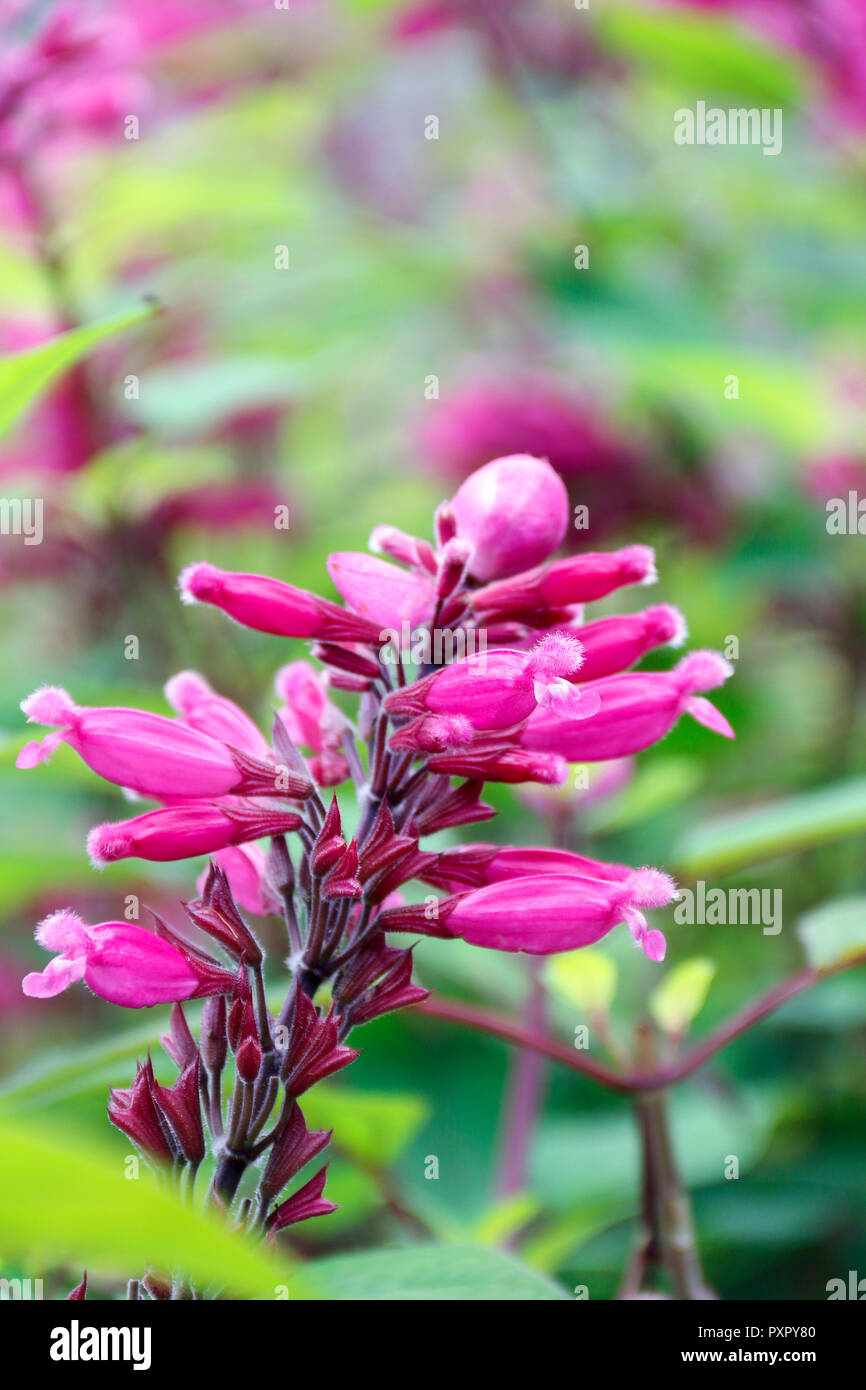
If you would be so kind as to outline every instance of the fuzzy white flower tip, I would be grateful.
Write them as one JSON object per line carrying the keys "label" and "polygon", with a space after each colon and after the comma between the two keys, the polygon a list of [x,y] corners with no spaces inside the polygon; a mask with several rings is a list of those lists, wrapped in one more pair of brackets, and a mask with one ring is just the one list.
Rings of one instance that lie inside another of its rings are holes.
{"label": "fuzzy white flower tip", "polygon": [[655,563],[655,552],[652,547],[644,545],[634,545],[622,549],[619,553],[619,557],[623,572],[623,578],[625,583],[637,583],[647,587],[659,581]]}
{"label": "fuzzy white flower tip", "polygon": [[87,837],[87,852],[93,867],[100,870],[105,868],[107,864],[128,856],[131,849],[131,841],[117,824],[106,823],[92,828]]}
{"label": "fuzzy white flower tip", "polygon": [[658,869],[644,866],[632,872],[623,882],[624,893],[631,902],[647,908],[661,907],[666,905],[677,897],[678,891],[675,880],[667,873]]}
{"label": "fuzzy white flower tip", "polygon": [[734,667],[722,654],[712,650],[701,649],[689,653],[677,664],[676,671],[680,674],[687,689],[693,692],[700,692],[720,687],[734,672]]}
{"label": "fuzzy white flower tip", "polygon": [[528,669],[534,677],[542,682],[572,675],[578,671],[583,661],[583,646],[578,638],[563,631],[552,631],[543,635],[529,654]]}
{"label": "fuzzy white flower tip", "polygon": [[222,571],[207,562],[195,562],[184,567],[177,580],[182,602],[186,604],[194,604],[201,601],[210,601],[219,591]]}
{"label": "fuzzy white flower tip", "polygon": [[44,918],[35,928],[35,937],[38,943],[47,949],[60,952],[68,952],[80,947],[86,936],[88,930],[87,925],[82,917],[69,908],[58,910]]}
{"label": "fuzzy white flower tip", "polygon": [[54,727],[69,725],[73,722],[78,709],[66,690],[56,686],[42,686],[22,701],[20,707],[27,717],[28,722]]}
{"label": "fuzzy white flower tip", "polygon": [[646,610],[645,617],[655,641],[658,645],[668,645],[675,648],[682,647],[688,637],[688,629],[685,617],[679,609],[669,604],[661,604]]}
{"label": "fuzzy white flower tip", "polygon": [[213,695],[212,689],[204,677],[192,670],[185,670],[174,675],[164,684],[164,694],[169,705],[179,714],[190,714],[201,700]]}

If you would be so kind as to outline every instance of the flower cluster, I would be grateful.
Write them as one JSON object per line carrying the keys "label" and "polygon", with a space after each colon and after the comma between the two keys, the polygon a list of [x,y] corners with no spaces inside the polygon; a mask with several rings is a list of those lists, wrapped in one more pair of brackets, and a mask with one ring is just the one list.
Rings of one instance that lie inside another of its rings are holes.
{"label": "flower cluster", "polygon": [[[38,942],[57,954],[44,971],[25,977],[25,994],[47,998],[80,978],[101,997],[129,1008],[173,1001],[172,1030],[164,1041],[181,1074],[173,1087],[159,1086],[149,1060],[129,1089],[113,1092],[109,1115],[156,1163],[199,1167],[209,1146],[216,1162],[211,1194],[230,1207],[249,1169],[257,1175],[243,1210],[250,1227],[267,1233],[330,1208],[323,1196],[324,1170],[281,1202],[282,1190],[327,1143],[328,1135],[307,1131],[297,1099],[312,1085],[355,1059],[345,1040],[354,1027],[426,996],[412,981],[412,947],[391,945],[391,933],[461,938],[478,946],[540,954],[585,946],[622,923],[651,961],[664,957],[665,937],[644,916],[676,896],[673,880],[659,869],[603,863],[564,851],[475,843],[438,851],[424,844],[436,832],[489,819],[495,813],[482,797],[485,782],[561,784],[570,761],[621,759],[663,738],[684,712],[726,737],[733,731],[705,694],[731,674],[721,655],[694,651],[667,672],[627,671],[650,649],[685,640],[683,616],[667,605],[585,622],[584,605],[621,587],[654,581],[653,553],[643,545],[555,560],[570,517],[565,487],[547,461],[515,455],[482,466],[436,511],[433,542],[382,525],[374,530],[371,553],[332,554],[328,568],[343,605],[273,578],[191,563],[179,578],[183,600],[215,606],[248,628],[309,642],[320,667],[296,660],[278,670],[275,685],[280,701],[269,741],[242,709],[193,672],[181,672],[165,686],[172,717],[132,709],[80,707],[61,688],[42,688],[22,703],[28,719],[53,731],[22,749],[17,765],[32,769],[65,742],[101,777],[160,805],[133,818],[94,828],[87,844],[95,866],[130,856],[153,860],[212,857],[185,912],[209,944],[207,949],[156,919],[154,931],[122,921],[88,925],[68,910],[53,914],[37,929]],[[243,914],[283,916],[288,944],[289,990],[276,1013],[268,1005],[261,944]],[[191,1034],[181,1003],[204,998],[200,1040]],[[401,891],[413,879],[444,894],[408,903]],[[357,718],[351,721],[330,698],[335,689],[357,697]],[[400,636],[425,637],[420,662],[408,658]],[[234,1092],[226,1108],[220,1083],[231,1052]],[[352,781],[355,794],[344,803],[322,791]],[[435,637],[447,637],[453,660],[435,659]],[[343,825],[352,802],[359,813],[353,835]]]}

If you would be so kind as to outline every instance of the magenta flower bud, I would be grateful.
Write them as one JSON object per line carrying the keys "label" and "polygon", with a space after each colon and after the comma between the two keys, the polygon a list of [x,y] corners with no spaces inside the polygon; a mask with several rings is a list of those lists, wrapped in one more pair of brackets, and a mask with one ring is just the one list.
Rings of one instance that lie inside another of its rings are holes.
{"label": "magenta flower bud", "polygon": [[181,1005],[176,1003],[171,1009],[171,1025],[169,1033],[161,1035],[160,1039],[166,1051],[181,1072],[198,1056],[198,1049],[188,1025]]}
{"label": "magenta flower bud", "polygon": [[164,688],[166,699],[188,727],[195,729],[219,741],[241,749],[252,756],[264,761],[271,755],[267,741],[253,721],[234,701],[216,694],[204,678],[194,671],[183,671],[169,679]]}
{"label": "magenta flower bud", "polygon": [[472,743],[475,733],[472,723],[464,714],[449,715],[434,715],[420,716],[395,731],[389,738],[389,746],[393,751],[414,750],[421,752],[442,752],[462,748]]}
{"label": "magenta flower bud", "polygon": [[670,877],[657,869],[644,868],[633,871],[622,881],[610,881],[568,874],[540,874],[506,880],[444,900],[438,907],[450,933],[478,946],[540,955],[575,949],[595,942],[623,921],[650,960],[661,960],[666,949],[662,932],[650,930],[640,907],[661,907],[676,897],[676,886]]}
{"label": "magenta flower bud", "polygon": [[720,686],[732,673],[732,666],[718,653],[700,650],[688,654],[669,672],[640,672],[613,676],[590,683],[586,688],[600,699],[600,710],[588,724],[553,717],[544,709],[533,715],[518,738],[522,746],[538,751],[555,750],[568,760],[580,762],[603,761],[640,751],[664,737],[684,712],[715,732],[731,739],[735,736],[730,724],[712,704],[697,693]]}
{"label": "magenta flower bud", "polygon": [[[272,887],[268,879],[266,854],[257,844],[242,844],[217,851],[213,857],[213,862],[225,874],[232,896],[240,908],[254,915],[263,917],[278,914],[282,909],[282,900]],[[206,887],[209,870],[204,869],[196,882],[196,889],[200,896]]]}
{"label": "magenta flower bud", "polygon": [[436,604],[436,591],[431,579],[425,575],[403,569],[379,558],[362,552],[338,552],[330,555],[327,562],[328,572],[336,588],[353,611],[376,624],[377,629],[400,629],[405,621],[412,629],[431,622]]}
{"label": "magenta flower bud", "polygon": [[309,1131],[299,1105],[294,1100],[286,1124],[272,1145],[266,1167],[259,1186],[262,1196],[269,1200],[277,1196],[291,1179],[329,1143],[332,1131]]}
{"label": "magenta flower bud", "polygon": [[457,535],[473,546],[468,568],[476,578],[484,581],[514,575],[544,561],[563,541],[569,522],[569,504],[567,491],[561,478],[546,460],[526,455],[512,455],[494,460],[471,474],[456,492],[451,504],[457,523]]}
{"label": "magenta flower bud", "polygon": [[237,1071],[242,1080],[249,1084],[256,1080],[261,1065],[262,1049],[257,1039],[251,1036],[246,1036],[238,1047],[235,1058]]}
{"label": "magenta flower bud", "polygon": [[583,647],[583,662],[576,678],[581,682],[591,681],[627,669],[649,651],[661,645],[682,646],[688,634],[685,620],[679,610],[670,605],[658,605],[634,614],[602,618],[580,626],[575,631]]}
{"label": "magenta flower bud", "polygon": [[161,1163],[171,1162],[176,1155],[169,1131],[155,1104],[153,1092],[155,1084],[151,1062],[149,1058],[144,1065],[139,1064],[132,1086],[128,1088],[111,1088],[109,1093],[108,1116],[111,1122],[124,1133],[150,1158]]}
{"label": "magenta flower bud", "polygon": [[426,570],[431,574],[435,574],[437,567],[435,554],[429,542],[420,538],[410,535],[395,527],[387,525],[378,525],[371,533],[369,540],[369,549],[377,554],[386,554],[401,563],[412,567]]}
{"label": "magenta flower bud", "polygon": [[422,874],[425,881],[450,893],[516,878],[545,874],[562,873],[622,883],[634,870],[627,865],[598,861],[569,851],[543,847],[516,847],[480,843],[462,845],[438,855],[435,864]]}
{"label": "magenta flower bud", "polygon": [[197,1055],[185,1068],[173,1087],[162,1087],[152,1078],[151,1093],[158,1110],[173,1134],[180,1150],[186,1160],[197,1165],[205,1158],[205,1144],[201,1112],[200,1086],[201,1082],[201,1063]]}
{"label": "magenta flower bud", "polygon": [[353,1026],[358,1026],[384,1014],[414,1005],[429,996],[430,991],[412,983],[412,950],[396,952],[398,958],[380,979],[378,983],[350,1008],[350,1015]]}
{"label": "magenta flower bud", "polygon": [[[261,763],[178,721],[152,713],[124,707],[89,708],[76,706],[66,691],[58,687],[43,687],[21,703],[29,721],[59,727],[42,741],[29,743],[19,753],[15,766],[29,769],[48,758],[63,741],[69,744],[92,770],[110,782],[154,798],[210,798],[253,789],[262,794],[276,794],[276,768]],[[310,784],[298,775],[287,780],[286,794],[300,797],[309,794]]]}
{"label": "magenta flower bud", "polygon": [[336,1205],[321,1195],[325,1184],[328,1164],[326,1164],[312,1179],[277,1207],[267,1220],[268,1233],[272,1236],[287,1226],[316,1216],[329,1214],[338,1209]]}
{"label": "magenta flower bud", "polygon": [[203,561],[186,567],[180,575],[179,584],[183,600],[188,603],[205,602],[216,606],[240,623],[257,630],[282,636],[342,642],[378,643],[380,625],[354,614],[315,594],[267,576],[224,571]]}
{"label": "magenta flower bud", "polygon": [[206,1068],[213,1072],[220,1072],[225,1064],[228,1050],[226,1001],[223,995],[206,998],[202,1007],[200,1033],[202,1058]]}
{"label": "magenta flower bud", "polygon": [[584,692],[573,687],[568,678],[579,670],[582,654],[580,642],[569,634],[551,633],[545,635],[529,653],[500,648],[464,658],[403,689],[390,692],[383,703],[388,713],[416,716],[431,713],[452,716],[459,715],[469,720],[476,730],[489,731],[514,727],[530,716],[539,704],[556,712],[559,717],[586,718],[594,714],[598,706],[594,696],[584,697]]}
{"label": "magenta flower bud", "polygon": [[520,748],[505,748],[486,751],[475,749],[436,754],[430,757],[427,764],[430,771],[441,775],[477,778],[485,781],[515,784],[534,782],[551,785],[560,785],[568,778],[568,764],[564,758],[555,753],[532,751]]}
{"label": "magenta flower bud", "polygon": [[196,926],[209,935],[240,961],[253,965],[259,964],[263,958],[262,949],[238,911],[226,877],[219,867],[212,864],[206,873],[201,898],[183,903],[189,918]]}
{"label": "magenta flower bud", "polygon": [[356,841],[352,840],[328,872],[322,883],[322,894],[326,899],[330,899],[360,896],[362,889],[358,877],[359,859]]}
{"label": "magenta flower bud", "polygon": [[231,987],[231,976],[226,972],[198,970],[195,958],[184,954],[169,942],[139,926],[120,922],[107,922],[91,926],[70,910],[61,910],[44,919],[36,929],[36,940],[43,946],[58,953],[42,972],[27,974],[22,983],[24,994],[36,998],[52,998],[81,978],[93,992],[110,1003],[136,1008],[216,993]]}
{"label": "magenta flower bud", "polygon": [[430,806],[417,812],[413,818],[418,835],[430,835],[447,828],[489,820],[496,815],[496,809],[479,799],[484,786],[482,779],[471,779],[454,788],[444,796],[438,797]]}
{"label": "magenta flower bud", "polygon": [[434,530],[437,544],[441,549],[457,536],[457,517],[452,503],[444,500],[437,508],[434,514]]}
{"label": "magenta flower bud", "polygon": [[453,538],[442,549],[439,559],[439,565],[436,581],[436,595],[438,599],[448,598],[463,580],[474,549],[469,542],[458,538]]}
{"label": "magenta flower bud", "polygon": [[360,1053],[339,1043],[337,1021],[332,1013],[322,1018],[304,991],[297,986],[290,1021],[289,1042],[282,1060],[281,1075],[287,1095],[297,1097],[314,1084],[354,1061]]}
{"label": "magenta flower bud", "polygon": [[66,1301],[81,1301],[86,1300],[87,1288],[87,1272],[85,1271],[81,1282],[74,1287],[66,1297]]}
{"label": "magenta flower bud", "polygon": [[236,798],[218,802],[183,802],[146,813],[129,820],[97,826],[87,836],[87,849],[94,867],[102,868],[110,862],[133,856],[159,862],[164,862],[211,854],[219,850],[267,835],[288,833],[297,829],[303,823],[299,814],[248,799]]}
{"label": "magenta flower bud", "polygon": [[475,591],[473,601],[476,611],[485,614],[513,615],[547,609],[555,609],[599,599],[626,585],[638,584],[649,585],[657,581],[653,550],[648,546],[636,545],[612,552],[589,553],[553,562]]}

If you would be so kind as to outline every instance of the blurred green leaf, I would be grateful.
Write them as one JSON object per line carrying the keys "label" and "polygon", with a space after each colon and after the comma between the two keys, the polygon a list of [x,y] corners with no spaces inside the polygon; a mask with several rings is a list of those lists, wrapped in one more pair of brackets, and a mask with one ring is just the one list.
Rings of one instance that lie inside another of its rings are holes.
{"label": "blurred green leaf", "polygon": [[439,1301],[539,1301],[566,1298],[565,1293],[554,1284],[507,1255],[487,1249],[469,1247],[424,1245],[414,1247],[365,1252],[323,1259],[306,1268],[310,1278],[326,1298],[338,1300]]}
{"label": "blurred green leaf", "polygon": [[841,963],[866,951],[866,896],[852,897],[829,901],[800,919],[797,930],[809,964],[819,969],[825,969]]}
{"label": "blurred green leaf", "polygon": [[[110,1080],[115,1068],[130,1066],[155,1040],[163,1024],[168,1028],[167,1010],[158,1021],[151,1016],[133,1028],[114,1034],[95,1043],[76,1047],[67,1045],[62,1051],[38,1056],[0,1086],[0,1113],[8,1114],[50,1104]],[[195,1020],[188,1014],[191,1024]]]}
{"label": "blurred green leaf", "polygon": [[[49,1136],[36,1129],[4,1122],[0,1126],[0,1184],[15,1199],[4,1202],[0,1211],[0,1249],[5,1256],[25,1259],[32,1269],[61,1264],[126,1278],[142,1275],[150,1266],[169,1274],[178,1268],[204,1286],[230,1289],[237,1295],[274,1299],[278,1285],[288,1283],[288,1269],[284,1254],[278,1260],[240,1238],[216,1220],[187,1205],[155,1181],[143,1165],[138,1179],[126,1179],[119,1157],[82,1144],[76,1136],[54,1130]],[[302,1290],[292,1283],[292,1295]]]}
{"label": "blurred green leaf", "polygon": [[[603,1203],[621,1201],[624,1215],[636,1204],[640,1180],[639,1141],[633,1117],[625,1108],[617,1113],[601,1116],[549,1120],[541,1126],[532,1150],[532,1190],[540,1196],[548,1210],[580,1212]],[[726,1103],[691,1086],[679,1086],[671,1093],[670,1106],[674,1145],[686,1184],[692,1186],[722,1178],[726,1154],[737,1153],[742,1172],[754,1164],[766,1146],[780,1108],[781,1094],[769,1087],[743,1089],[735,1102]]]}
{"label": "blurred green leaf", "polygon": [[736,94],[788,107],[796,101],[799,87],[799,68],[796,60],[723,17],[677,11],[650,11],[633,5],[617,3],[603,9],[595,23],[601,37],[620,56],[631,55],[684,90],[684,94],[707,97],[708,92]]}
{"label": "blurred green leaf", "polygon": [[133,310],[96,324],[76,328],[43,343],[0,360],[0,434],[5,433],[32,401],[62,372],[75,364],[103,339],[144,322],[158,310],[154,303],[146,303]]}
{"label": "blurred green leaf", "polygon": [[692,758],[670,756],[656,759],[648,766],[639,769],[633,779],[620,793],[587,806],[584,814],[587,826],[598,833],[619,830],[647,820],[661,810],[687,800],[700,784],[702,772],[699,762]]}
{"label": "blurred green leaf", "polygon": [[615,997],[618,971],[615,961],[603,952],[585,948],[578,951],[566,952],[552,957],[546,963],[544,975],[548,988],[566,1001],[592,1012],[607,1013]]}
{"label": "blurred green leaf", "polygon": [[537,1215],[540,1207],[538,1200],[529,1193],[522,1192],[500,1200],[481,1214],[470,1231],[471,1237],[481,1245],[490,1246],[501,1246]]}
{"label": "blurred green leaf", "polygon": [[790,854],[866,831],[866,778],[858,778],[695,826],[683,835],[672,856],[676,868],[685,875],[724,871],[779,855]]}
{"label": "blurred green leaf", "polygon": [[715,963],[708,958],[696,957],[684,961],[667,972],[661,983],[651,996],[649,1002],[650,1011],[658,1026],[666,1033],[677,1035],[685,1032],[704,1005],[710,985],[716,972]]}
{"label": "blurred green leaf", "polygon": [[429,1108],[423,1098],[407,1093],[357,1091],[323,1084],[304,1097],[303,1110],[310,1128],[333,1128],[339,1149],[359,1162],[382,1167],[393,1162],[421,1129],[428,1118]]}

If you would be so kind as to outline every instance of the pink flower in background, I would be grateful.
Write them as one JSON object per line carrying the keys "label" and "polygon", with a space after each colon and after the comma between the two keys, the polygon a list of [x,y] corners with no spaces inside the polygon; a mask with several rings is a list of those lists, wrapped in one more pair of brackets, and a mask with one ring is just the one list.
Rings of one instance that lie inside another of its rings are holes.
{"label": "pink flower in background", "polygon": [[218,740],[242,749],[254,757],[264,760],[269,757],[269,745],[257,726],[235,702],[214,692],[209,683],[199,673],[190,670],[181,672],[169,679],[164,688],[166,699],[179,716],[179,721],[189,727]]}
{"label": "pink flower in background", "polygon": [[638,472],[638,453],[634,447],[601,423],[594,408],[572,398],[544,378],[520,376],[502,381],[479,381],[456,391],[447,398],[431,404],[419,426],[419,444],[430,463],[448,479],[459,479],[490,459],[522,453],[546,460],[567,483],[600,475],[623,486]]}
{"label": "pink flower in background", "polygon": [[183,954],[170,943],[139,926],[120,922],[108,922],[90,926],[72,911],[64,910],[47,917],[35,931],[38,943],[57,954],[43,971],[26,975],[23,982],[24,994],[36,998],[51,998],[76,981],[83,980],[94,993],[111,1003],[133,1008],[220,993],[231,987],[232,977],[229,972],[199,965],[194,956]]}
{"label": "pink flower in background", "polygon": [[[247,843],[218,850],[213,856],[213,862],[225,873],[232,895],[240,908],[256,916],[265,917],[279,912],[283,906],[282,900],[269,883],[265,853],[259,845]],[[205,889],[209,872],[206,868],[199,876],[196,883],[197,892],[201,895]]]}
{"label": "pink flower in background", "polygon": [[284,666],[277,672],[274,683],[277,694],[285,701],[280,713],[291,739],[302,747],[310,749],[314,755],[310,761],[310,768],[318,785],[327,787],[346,781],[350,768],[340,745],[350,726],[345,716],[328,698],[327,689],[320,675],[310,663],[298,661]]}

